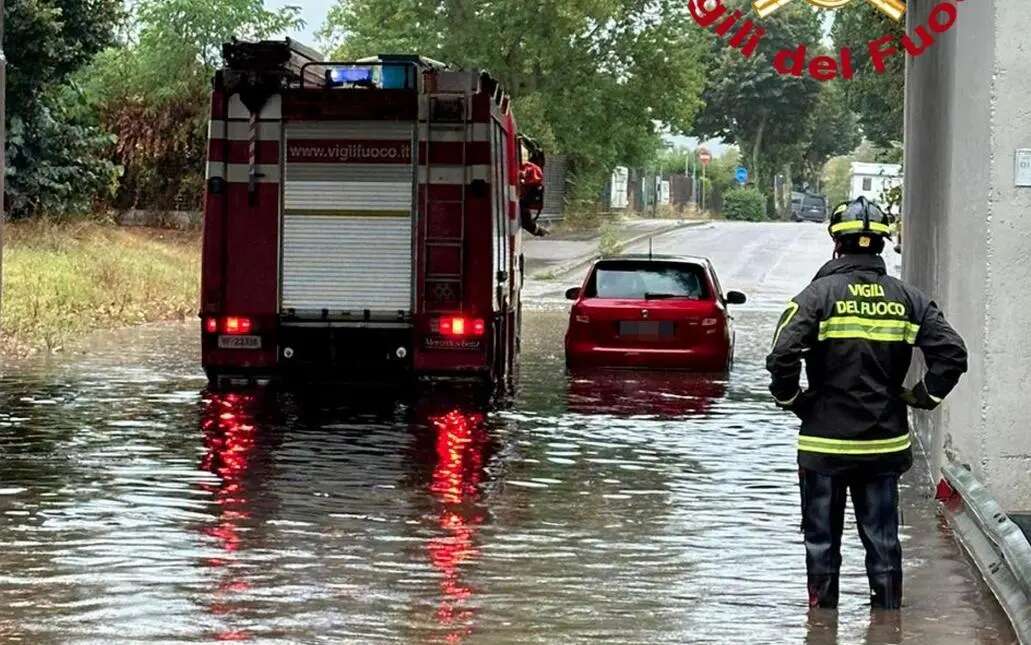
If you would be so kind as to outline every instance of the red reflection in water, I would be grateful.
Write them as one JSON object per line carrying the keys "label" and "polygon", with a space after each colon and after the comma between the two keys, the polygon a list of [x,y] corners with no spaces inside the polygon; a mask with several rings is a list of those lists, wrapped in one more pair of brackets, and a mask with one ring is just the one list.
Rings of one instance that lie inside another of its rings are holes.
{"label": "red reflection in water", "polygon": [[430,489],[435,498],[444,505],[438,520],[440,535],[430,540],[427,545],[430,562],[444,576],[440,584],[441,600],[436,612],[436,621],[447,630],[445,641],[451,643],[458,643],[471,634],[474,611],[465,606],[474,591],[461,582],[461,567],[479,556],[475,541],[476,533],[484,518],[471,504],[478,499],[483,475],[484,457],[488,439],[484,425],[484,414],[454,410],[446,414],[431,417],[430,421],[436,434],[436,457]]}
{"label": "red reflection in water", "polygon": [[619,417],[639,416],[643,415],[670,418],[710,414],[713,404],[723,399],[727,393],[727,384],[723,377],[699,375],[677,372],[646,372],[601,370],[591,372],[575,371],[570,374],[567,392],[568,408],[570,412],[593,415],[608,414]]}
{"label": "red reflection in water", "polygon": [[[246,477],[251,467],[255,445],[255,429],[249,409],[255,401],[253,395],[230,394],[212,394],[203,416],[201,424],[206,452],[200,464],[201,468],[218,476],[220,483],[203,485],[220,509],[217,523],[204,529],[204,533],[212,538],[223,552],[223,556],[206,559],[205,566],[224,568],[225,578],[218,584],[208,609],[214,615],[227,616],[235,612],[234,597],[250,589],[250,583],[238,577],[233,568],[236,553],[242,549],[241,526],[251,518],[246,482]],[[231,629],[212,634],[215,639],[221,641],[240,641],[252,639],[248,631]]]}

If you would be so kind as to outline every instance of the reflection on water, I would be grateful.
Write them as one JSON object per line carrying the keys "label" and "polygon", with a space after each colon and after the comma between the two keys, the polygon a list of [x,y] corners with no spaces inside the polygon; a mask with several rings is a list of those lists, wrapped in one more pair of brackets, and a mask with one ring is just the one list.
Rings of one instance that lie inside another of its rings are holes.
{"label": "reflection on water", "polygon": [[910,575],[904,623],[887,624],[866,610],[861,550],[855,538],[847,546],[843,606],[839,614],[816,616],[806,610],[794,461],[794,423],[768,405],[762,359],[775,312],[741,314],[737,366],[727,380],[688,375],[622,372],[566,375],[560,350],[564,312],[528,312],[521,394],[511,407],[493,412],[459,396],[429,393],[408,402],[364,393],[307,390],[289,394],[203,393],[192,327],[156,327],[114,335],[89,355],[4,376],[0,402],[0,641],[51,642],[175,641],[492,643],[496,642],[1007,643],[1013,636],[924,497],[923,473],[907,484],[906,558]]}
{"label": "reflection on water", "polygon": [[443,577],[440,583],[441,600],[436,615],[440,624],[448,630],[446,641],[457,642],[471,633],[474,613],[466,606],[474,591],[462,582],[462,569],[479,556],[475,542],[476,534],[485,517],[473,504],[478,496],[483,472],[483,464],[488,438],[482,413],[454,409],[444,414],[431,416],[430,421],[436,436],[436,457],[430,490],[440,504],[439,519],[439,534],[429,540],[426,546],[430,561]]}
{"label": "reflection on water", "polygon": [[722,375],[709,376],[680,372],[603,371],[575,371],[568,376],[568,392],[567,411],[583,414],[677,418],[703,415],[708,413],[713,403],[723,398],[727,392],[727,384]]}

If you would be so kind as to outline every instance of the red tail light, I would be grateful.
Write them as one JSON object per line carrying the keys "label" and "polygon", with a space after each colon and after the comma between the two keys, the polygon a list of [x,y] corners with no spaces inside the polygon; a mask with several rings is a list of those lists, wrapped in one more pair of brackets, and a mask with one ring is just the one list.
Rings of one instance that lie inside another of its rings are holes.
{"label": "red tail light", "polygon": [[251,319],[247,317],[241,317],[231,316],[224,319],[223,333],[230,335],[243,335],[251,333],[253,327],[253,323]]}
{"label": "red tail light", "polygon": [[482,336],[485,332],[485,321],[482,319],[470,319],[459,316],[452,316],[450,317],[442,317],[439,321],[439,333],[444,336],[458,337],[471,336]]}
{"label": "red tail light", "polygon": [[204,328],[206,332],[210,334],[214,334],[218,332],[218,319],[211,317],[204,320]]}

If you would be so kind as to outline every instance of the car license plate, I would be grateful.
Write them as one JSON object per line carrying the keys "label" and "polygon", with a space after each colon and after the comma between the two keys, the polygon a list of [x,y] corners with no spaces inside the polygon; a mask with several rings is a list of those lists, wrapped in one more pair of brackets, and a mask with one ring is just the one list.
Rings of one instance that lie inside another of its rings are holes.
{"label": "car license plate", "polygon": [[261,336],[233,336],[221,335],[218,340],[218,347],[221,349],[261,349],[262,345]]}
{"label": "car license plate", "polygon": [[623,321],[619,323],[619,336],[624,337],[651,338],[667,338],[675,336],[676,331],[676,327],[675,323],[667,321]]}

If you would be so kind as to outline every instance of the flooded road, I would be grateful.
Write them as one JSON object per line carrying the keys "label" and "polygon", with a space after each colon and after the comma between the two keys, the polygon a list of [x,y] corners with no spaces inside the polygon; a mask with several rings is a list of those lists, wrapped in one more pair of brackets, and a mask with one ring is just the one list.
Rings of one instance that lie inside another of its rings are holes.
{"label": "flooded road", "polygon": [[[841,613],[807,614],[794,459],[795,422],[768,403],[763,357],[783,299],[795,292],[827,255],[822,229],[810,226],[720,226],[663,237],[667,251],[711,253],[726,288],[746,288],[754,301],[738,313],[738,362],[725,382],[667,373],[565,374],[561,342],[566,320],[561,282],[530,285],[520,394],[510,408],[492,412],[438,392],[405,402],[337,391],[266,395],[207,394],[200,374],[195,326],[163,325],[102,335],[87,354],[5,371],[0,389],[0,641],[38,643],[168,641],[494,643],[1014,643],[1006,620],[934,512],[927,472],[913,472],[904,489],[907,607],[898,621],[870,620],[859,539],[847,528]],[[731,254],[759,238],[776,239],[758,264]]]}

